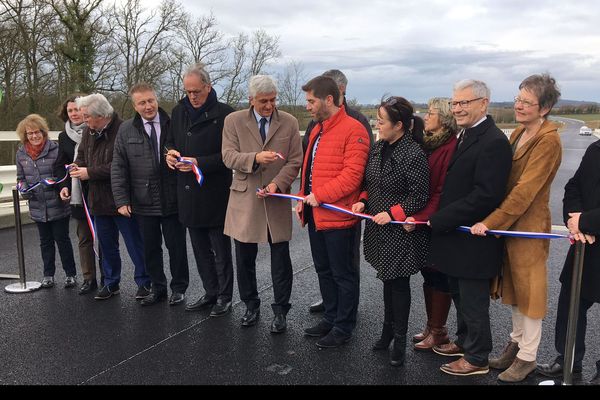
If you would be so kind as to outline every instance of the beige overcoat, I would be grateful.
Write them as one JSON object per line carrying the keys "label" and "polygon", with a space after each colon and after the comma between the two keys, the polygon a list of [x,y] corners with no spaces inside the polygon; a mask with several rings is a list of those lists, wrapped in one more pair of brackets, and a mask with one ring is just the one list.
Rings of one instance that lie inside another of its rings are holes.
{"label": "beige overcoat", "polygon": [[[549,206],[550,187],[561,162],[562,148],[556,125],[546,120],[534,137],[520,147],[513,155],[512,167],[507,187],[507,194],[501,205],[482,222],[490,229],[539,232],[549,233],[551,229],[551,216]],[[540,319],[545,316],[547,309],[547,261],[549,250],[549,239],[505,238],[505,253],[502,271],[503,275],[500,295],[504,304],[517,305],[520,312],[533,319]],[[525,128],[521,126],[511,133],[510,142],[512,146]]]}
{"label": "beige overcoat", "polygon": [[[250,109],[233,112],[227,116],[224,123],[222,153],[224,164],[229,168],[234,170],[224,228],[224,233],[241,242],[248,243],[268,243],[268,230],[271,235],[272,243],[290,241],[292,232],[292,204],[290,200],[271,197],[264,199],[257,197],[256,190],[274,182],[282,193],[290,193],[291,186],[298,175],[302,162],[303,154],[298,122],[295,117],[285,112],[277,110],[273,112],[266,140],[263,145],[256,120],[252,106]],[[274,163],[259,165],[257,169],[253,170],[255,155],[264,149],[280,153],[286,160],[277,159]]]}

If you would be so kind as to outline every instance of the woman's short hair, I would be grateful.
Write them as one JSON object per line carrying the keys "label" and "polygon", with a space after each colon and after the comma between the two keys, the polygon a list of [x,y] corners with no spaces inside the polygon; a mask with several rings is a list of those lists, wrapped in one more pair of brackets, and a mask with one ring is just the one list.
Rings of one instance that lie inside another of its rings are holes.
{"label": "woman's short hair", "polygon": [[87,114],[96,117],[100,117],[111,118],[114,112],[113,108],[106,98],[101,94],[96,93],[86,96],[77,98],[76,101],[78,108],[87,107]]}
{"label": "woman's short hair", "polygon": [[20,121],[16,129],[17,134],[21,143],[25,144],[28,140],[27,139],[27,129],[34,130],[40,130],[44,138],[47,139],[49,130],[48,124],[45,118],[37,114],[30,114]]}
{"label": "woman's short hair", "polygon": [[524,79],[519,86],[519,90],[524,89],[534,94],[537,98],[540,109],[546,108],[552,109],[557,102],[561,95],[555,79],[545,72],[544,74],[534,74]]}
{"label": "woman's short hair", "polygon": [[76,102],[76,98],[86,96],[85,94],[81,93],[74,93],[67,97],[63,102],[60,107],[59,111],[57,112],[57,116],[64,122],[70,121],[69,120],[69,118],[67,110],[68,106],[68,103],[72,102]]}
{"label": "woman's short hair", "polygon": [[278,89],[277,84],[274,78],[268,75],[254,75],[249,79],[248,93],[249,97],[253,98],[258,94],[262,94],[277,93]]}
{"label": "woman's short hair", "polygon": [[433,97],[428,102],[428,107],[437,110],[440,122],[445,132],[458,133],[458,128],[456,122],[451,110],[449,103],[452,99],[439,97]]}

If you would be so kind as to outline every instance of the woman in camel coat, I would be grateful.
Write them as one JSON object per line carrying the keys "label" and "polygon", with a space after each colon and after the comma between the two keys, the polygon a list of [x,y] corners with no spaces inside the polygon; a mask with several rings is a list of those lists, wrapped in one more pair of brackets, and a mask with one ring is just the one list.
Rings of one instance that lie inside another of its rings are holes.
{"label": "woman in camel coat", "polygon": [[[487,230],[501,230],[551,232],[551,217],[549,207],[550,188],[561,161],[561,144],[556,125],[546,119],[560,95],[554,79],[546,74],[529,76],[520,84],[514,107],[516,121],[522,124],[511,134],[510,142],[513,152],[512,167],[505,198],[501,205],[485,219],[471,228],[473,234],[484,235]],[[547,261],[549,249],[549,239],[505,238],[505,252],[502,273],[501,296],[503,303],[512,306],[513,329],[510,335],[511,339],[500,357],[489,361],[489,367],[504,370],[497,378],[505,382],[520,382],[536,369],[536,357],[542,330],[542,322],[547,310]]]}

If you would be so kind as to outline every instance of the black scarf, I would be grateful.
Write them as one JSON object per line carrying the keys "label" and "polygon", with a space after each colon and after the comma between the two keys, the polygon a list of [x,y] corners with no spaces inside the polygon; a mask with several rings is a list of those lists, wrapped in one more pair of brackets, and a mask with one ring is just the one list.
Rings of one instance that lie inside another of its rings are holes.
{"label": "black scarf", "polygon": [[189,117],[192,124],[196,123],[206,111],[213,107],[218,101],[217,97],[216,92],[212,87],[211,91],[207,97],[206,101],[197,109],[193,107],[187,95],[184,99],[184,104],[188,112]]}

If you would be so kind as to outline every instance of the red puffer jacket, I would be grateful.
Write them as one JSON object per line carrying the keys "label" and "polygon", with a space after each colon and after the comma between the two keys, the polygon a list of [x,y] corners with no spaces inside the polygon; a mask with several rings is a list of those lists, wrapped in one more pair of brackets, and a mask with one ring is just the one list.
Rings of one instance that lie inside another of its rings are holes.
{"label": "red puffer jacket", "polygon": [[[323,122],[323,129],[314,160],[312,174],[312,191],[319,203],[329,203],[349,209],[358,199],[363,178],[369,150],[369,137],[363,125],[352,117],[348,116],[342,106],[339,112]],[[357,218],[349,215],[317,207],[312,209],[317,230],[340,229],[349,228],[356,224]],[[307,176],[304,172],[311,166],[307,164],[310,157],[310,152],[318,135],[320,127],[318,123],[310,133],[308,149],[304,157],[302,179],[300,190],[300,195],[304,194]],[[306,225],[302,214],[302,226]]]}

